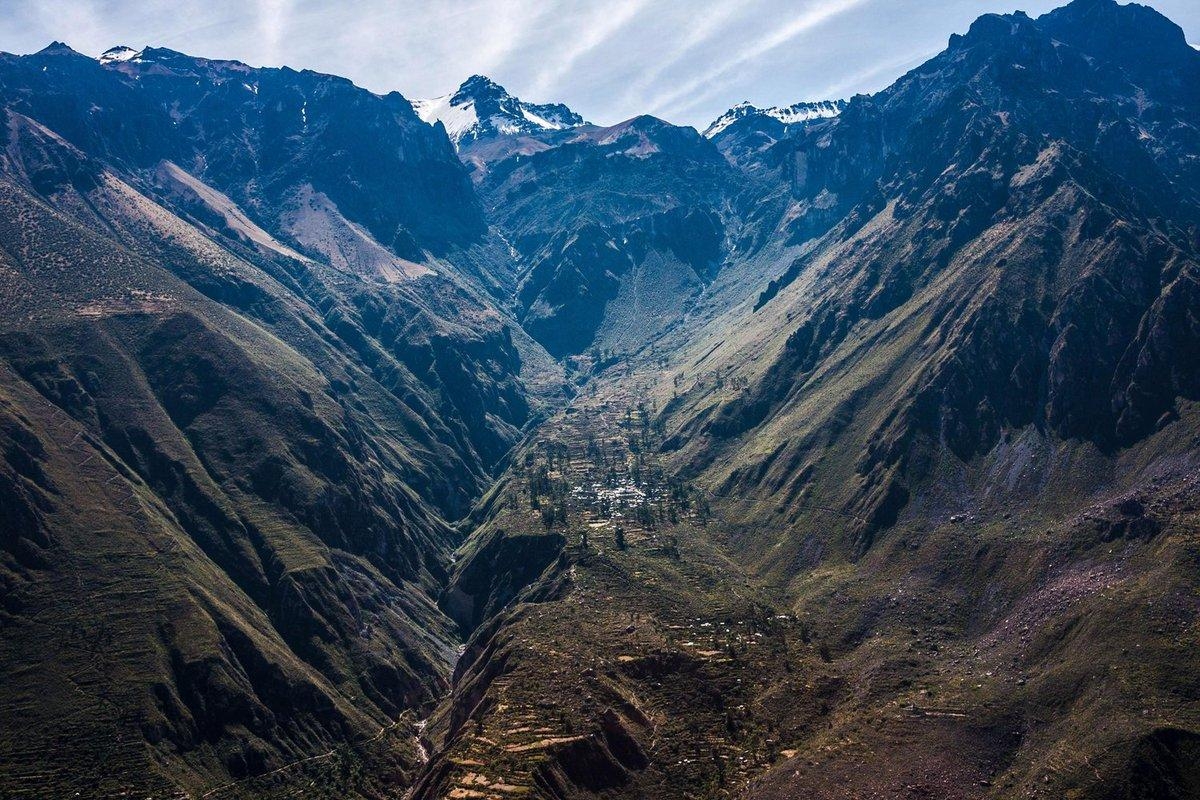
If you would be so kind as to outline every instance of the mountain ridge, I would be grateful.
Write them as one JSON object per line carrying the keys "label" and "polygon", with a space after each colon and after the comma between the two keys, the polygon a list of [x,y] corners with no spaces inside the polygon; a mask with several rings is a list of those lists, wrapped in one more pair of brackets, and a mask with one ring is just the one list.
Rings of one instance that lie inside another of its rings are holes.
{"label": "mountain ridge", "polygon": [[749,118],[769,118],[777,121],[785,126],[817,119],[831,118],[838,115],[846,108],[847,100],[828,100],[826,101],[802,101],[786,107],[780,106],[760,108],[746,101],[734,106],[708,125],[701,133],[707,138],[714,138],[736,123]]}

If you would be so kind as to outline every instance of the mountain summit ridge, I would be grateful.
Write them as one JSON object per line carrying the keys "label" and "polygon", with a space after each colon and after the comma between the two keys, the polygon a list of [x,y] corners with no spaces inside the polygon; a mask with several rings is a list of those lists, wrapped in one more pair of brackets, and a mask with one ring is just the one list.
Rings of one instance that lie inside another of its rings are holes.
{"label": "mountain summit ridge", "polygon": [[706,138],[715,138],[732,125],[746,119],[765,118],[773,119],[784,125],[790,125],[820,119],[836,117],[847,107],[849,101],[842,99],[836,100],[802,101],[786,106],[759,107],[747,101],[735,105],[707,126],[702,133]]}
{"label": "mountain summit ridge", "polygon": [[499,136],[560,130],[577,127],[587,124],[582,116],[560,103],[537,104],[524,101],[511,94],[502,86],[484,75],[473,75],[463,82],[454,93],[435,98],[411,101],[413,108],[424,121],[430,124],[441,122],[454,145],[461,148],[474,142]]}

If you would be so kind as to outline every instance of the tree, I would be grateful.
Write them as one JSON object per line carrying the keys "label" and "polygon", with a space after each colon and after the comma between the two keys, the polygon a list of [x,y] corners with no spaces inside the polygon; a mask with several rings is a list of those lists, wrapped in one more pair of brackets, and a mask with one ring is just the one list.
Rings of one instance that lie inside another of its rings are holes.
{"label": "tree", "polygon": [[623,551],[627,549],[627,544],[623,527],[619,525],[615,527],[614,532],[615,545],[618,550]]}

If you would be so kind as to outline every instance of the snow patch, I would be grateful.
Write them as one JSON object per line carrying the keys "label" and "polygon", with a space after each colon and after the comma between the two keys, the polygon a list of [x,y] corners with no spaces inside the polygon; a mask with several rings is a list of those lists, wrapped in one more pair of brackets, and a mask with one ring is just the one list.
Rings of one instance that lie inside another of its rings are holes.
{"label": "snow patch", "polygon": [[522,106],[521,113],[524,118],[536,126],[549,130],[562,130],[572,126],[567,125],[560,121],[547,119],[534,113],[527,107]]}
{"label": "snow patch", "polygon": [[516,135],[569,129],[585,124],[584,119],[565,106],[552,104],[536,105],[519,100],[493,81],[481,76],[474,76],[463,83],[455,93],[431,99],[410,101],[413,109],[424,122],[431,124],[440,121],[457,149],[465,143],[499,135]]}
{"label": "snow patch", "polygon": [[747,102],[739,103],[711,124],[702,134],[707,138],[713,138],[738,121],[751,117],[767,117],[772,118],[786,125],[791,125],[813,120],[836,117],[845,109],[847,102],[843,100],[802,102],[786,107],[759,108]]}
{"label": "snow patch", "polygon": [[456,144],[478,127],[479,120],[472,101],[457,106],[452,103],[453,94],[432,99],[411,101],[413,108],[422,120],[431,125],[438,121],[442,122],[451,141]]}

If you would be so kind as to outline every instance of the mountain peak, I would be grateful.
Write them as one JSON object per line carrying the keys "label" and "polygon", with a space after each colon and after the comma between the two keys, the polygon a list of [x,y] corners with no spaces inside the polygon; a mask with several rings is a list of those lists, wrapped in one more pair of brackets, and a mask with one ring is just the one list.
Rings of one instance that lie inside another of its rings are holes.
{"label": "mountain peak", "polygon": [[1172,58],[1190,49],[1183,28],[1151,7],[1135,3],[1121,4],[1111,0],[1074,0],[1074,2],[1038,17],[1037,24],[1057,39],[1081,48],[1096,56],[1118,58],[1123,54],[1132,55],[1135,60],[1148,59],[1153,63]]}
{"label": "mountain peak", "polygon": [[811,102],[801,102],[785,107],[777,107],[760,108],[747,101],[735,105],[707,127],[702,134],[707,138],[714,138],[735,123],[748,118],[772,119],[786,126],[818,119],[838,116],[846,108],[847,100],[826,100]]}
{"label": "mountain peak", "polygon": [[487,76],[477,74],[471,76],[464,81],[460,86],[457,93],[484,94],[500,93],[507,95],[507,91],[503,87]]}
{"label": "mountain peak", "polygon": [[1035,30],[1033,22],[1022,10],[1009,14],[989,13],[979,16],[970,26],[965,36],[951,36],[951,43],[969,46],[975,43],[1005,40],[1024,30]]}
{"label": "mountain peak", "polygon": [[441,121],[454,145],[460,149],[476,141],[507,135],[527,134],[572,128],[586,124],[585,119],[563,104],[531,104],[513,96],[503,87],[487,76],[473,75],[463,82],[454,93],[437,98],[412,101],[413,108],[424,121],[431,124]]}
{"label": "mountain peak", "polygon": [[36,53],[36,55],[81,55],[64,42],[55,40],[41,50]]}

